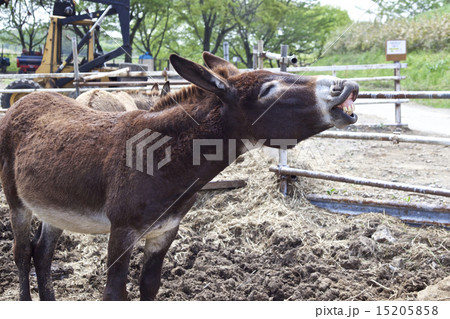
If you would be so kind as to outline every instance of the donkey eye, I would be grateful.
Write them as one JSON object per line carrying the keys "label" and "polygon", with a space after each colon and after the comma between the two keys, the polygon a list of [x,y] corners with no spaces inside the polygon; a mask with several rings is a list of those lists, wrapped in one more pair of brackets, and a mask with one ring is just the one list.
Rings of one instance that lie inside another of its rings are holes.
{"label": "donkey eye", "polygon": [[262,98],[268,95],[273,88],[275,88],[275,85],[271,83],[268,84],[264,85],[263,85],[261,89],[261,91],[258,97],[258,98]]}

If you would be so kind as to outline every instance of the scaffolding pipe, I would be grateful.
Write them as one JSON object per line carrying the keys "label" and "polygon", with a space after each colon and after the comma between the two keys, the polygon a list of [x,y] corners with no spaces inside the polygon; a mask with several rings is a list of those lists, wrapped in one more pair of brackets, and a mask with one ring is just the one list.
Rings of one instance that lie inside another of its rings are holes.
{"label": "scaffolding pipe", "polygon": [[378,104],[384,104],[401,103],[407,103],[411,101],[408,99],[389,100],[373,100],[363,101],[360,99],[353,103],[356,105],[366,105],[371,104],[369,105]]}
{"label": "scaffolding pipe", "polygon": [[280,175],[292,175],[333,181],[363,185],[381,188],[393,189],[418,193],[450,197],[450,190],[446,189],[440,189],[423,186],[415,185],[371,179],[359,178],[327,173],[298,169],[273,165],[268,169],[272,172],[278,173]]}
{"label": "scaffolding pipe", "polygon": [[281,63],[288,64],[297,64],[298,60],[296,56],[294,55],[288,56],[286,53],[286,56],[282,56],[281,54],[264,51],[263,53],[262,53],[264,57],[268,59],[280,61]]}
{"label": "scaffolding pipe", "polygon": [[426,144],[439,145],[445,145],[450,146],[450,138],[434,137],[421,136],[409,135],[389,134],[383,133],[371,133],[349,132],[325,131],[314,136],[314,137],[329,138],[352,139],[370,140],[385,141],[391,141],[395,143],[403,142],[410,143]]}
{"label": "scaffolding pipe", "polygon": [[343,78],[343,79],[347,80],[351,80],[356,82],[371,81],[376,81],[395,80],[401,80],[406,79],[406,76],[380,76],[378,77],[369,77]]}
{"label": "scaffolding pipe", "polygon": [[[13,80],[22,79],[34,79],[57,78],[72,78],[76,75],[73,73],[36,73],[34,74],[0,74],[0,79],[15,79]],[[161,77],[165,75],[160,71],[131,71],[125,75],[128,77]],[[80,76],[84,78],[87,76],[101,73],[104,77],[106,72],[79,72]],[[168,77],[179,77],[178,73],[174,71],[166,71]]]}
{"label": "scaffolding pipe", "polygon": [[[70,93],[75,91],[75,88],[42,88],[40,89],[0,89],[0,93],[22,93],[43,92],[49,92]],[[113,87],[101,88],[102,91],[124,91],[145,90],[149,90],[149,88],[148,87],[144,87],[140,86],[142,87]],[[80,88],[80,92],[84,92],[92,90],[92,88]]]}
{"label": "scaffolding pipe", "polygon": [[98,72],[98,73],[82,77],[84,81],[89,81],[106,77],[117,77],[128,76],[130,69],[131,68],[128,67],[108,72]]}
{"label": "scaffolding pipe", "polygon": [[450,99],[450,91],[384,91],[382,92],[359,92],[358,98],[383,99],[405,99],[403,98],[410,99]]}

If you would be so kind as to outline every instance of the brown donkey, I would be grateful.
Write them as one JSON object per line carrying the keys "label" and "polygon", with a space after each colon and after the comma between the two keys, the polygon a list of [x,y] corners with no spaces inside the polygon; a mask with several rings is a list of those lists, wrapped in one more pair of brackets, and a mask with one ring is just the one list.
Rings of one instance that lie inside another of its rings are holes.
{"label": "brown donkey", "polygon": [[[10,208],[11,221],[14,234],[14,258],[19,272],[20,300],[30,300],[29,273],[33,256],[41,300],[54,300],[54,293],[51,280],[51,263],[56,243],[63,230],[85,233],[110,233],[108,247],[107,280],[103,295],[104,300],[127,299],[126,285],[129,262],[133,245],[142,238],[145,239],[145,251],[140,283],[141,300],[154,300],[160,286],[161,269],[164,257],[176,235],[181,220],[194,203],[196,192],[246,150],[245,140],[254,142],[263,139],[266,145],[285,139],[300,141],[333,126],[342,126],[356,122],[357,118],[352,112],[358,89],[357,84],[332,77],[305,77],[284,73],[274,73],[260,70],[240,73],[233,65],[207,52],[202,56],[209,69],[173,54],[169,59],[178,73],[194,85],[168,95],[159,101],[152,112],[141,110],[123,113],[109,113],[96,111],[80,105],[68,98],[55,93],[33,93],[19,100],[0,122],[0,166],[3,189]],[[30,243],[30,224],[32,213],[43,222]],[[203,145],[201,156],[195,153],[200,149],[196,141],[215,141]],[[222,157],[215,156],[219,143],[223,150]],[[143,168],[143,163],[147,163],[147,174]],[[152,145],[153,139],[164,136]],[[164,147],[156,147],[159,141]]]}

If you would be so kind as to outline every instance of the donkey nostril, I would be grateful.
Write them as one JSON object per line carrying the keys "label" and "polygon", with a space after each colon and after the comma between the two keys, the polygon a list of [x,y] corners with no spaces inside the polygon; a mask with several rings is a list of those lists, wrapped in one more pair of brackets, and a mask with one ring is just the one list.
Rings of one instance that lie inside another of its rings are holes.
{"label": "donkey nostril", "polygon": [[342,87],[333,86],[330,91],[331,96],[339,96],[342,92]]}

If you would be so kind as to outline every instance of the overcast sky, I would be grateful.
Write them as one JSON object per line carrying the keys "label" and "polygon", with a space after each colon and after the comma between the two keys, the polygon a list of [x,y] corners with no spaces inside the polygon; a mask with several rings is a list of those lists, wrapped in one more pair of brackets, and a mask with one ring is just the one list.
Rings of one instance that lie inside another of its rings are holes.
{"label": "overcast sky", "polygon": [[367,13],[364,13],[369,9],[374,10],[377,6],[370,0],[319,0],[321,4],[325,5],[329,5],[333,6],[338,7],[347,11],[350,17],[354,21],[369,20],[373,20],[374,16]]}

